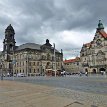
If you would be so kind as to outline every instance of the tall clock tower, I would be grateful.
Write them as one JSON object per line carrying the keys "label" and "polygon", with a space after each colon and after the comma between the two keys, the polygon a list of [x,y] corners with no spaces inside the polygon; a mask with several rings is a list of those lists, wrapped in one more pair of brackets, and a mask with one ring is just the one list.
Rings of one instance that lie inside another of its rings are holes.
{"label": "tall clock tower", "polygon": [[12,60],[13,60],[12,57],[15,50],[15,43],[16,43],[14,38],[15,32],[12,26],[11,27],[11,23],[5,30],[5,37],[3,43],[3,62],[4,60],[3,64],[4,62],[4,67],[5,73],[9,73],[12,74],[13,67]]}
{"label": "tall clock tower", "polygon": [[11,23],[5,30],[5,38],[3,42],[3,51],[5,58],[5,60],[9,61],[10,57],[9,59],[9,55],[13,53],[15,49],[15,43],[16,43],[14,38],[15,32],[12,26],[11,27]]}
{"label": "tall clock tower", "polygon": [[16,44],[14,37],[15,33],[13,27],[12,28],[11,23],[5,30],[5,38],[3,44],[3,52],[8,53],[12,53],[10,52],[14,51],[15,47],[15,42]]}

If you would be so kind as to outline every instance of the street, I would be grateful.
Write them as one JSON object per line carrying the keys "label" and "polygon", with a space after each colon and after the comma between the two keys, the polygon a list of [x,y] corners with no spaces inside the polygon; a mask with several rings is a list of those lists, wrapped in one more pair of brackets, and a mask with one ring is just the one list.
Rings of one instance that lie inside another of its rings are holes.
{"label": "street", "polygon": [[[49,86],[60,88],[62,88],[69,89],[78,91],[91,93],[100,94],[106,94],[107,96],[107,77],[105,76],[99,75],[101,76],[87,76],[89,77],[83,76],[81,77],[77,76],[61,77],[47,77],[49,76],[45,77],[44,76],[28,77],[14,77],[14,81],[17,81],[30,83]],[[3,79],[13,80],[13,78],[11,77],[6,77]]]}

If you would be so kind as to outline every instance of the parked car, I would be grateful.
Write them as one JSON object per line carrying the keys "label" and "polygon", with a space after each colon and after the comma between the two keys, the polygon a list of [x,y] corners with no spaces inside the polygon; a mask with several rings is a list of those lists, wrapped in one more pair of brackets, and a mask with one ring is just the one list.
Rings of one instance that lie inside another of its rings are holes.
{"label": "parked car", "polygon": [[17,77],[24,77],[27,76],[23,73],[19,73],[18,72]]}

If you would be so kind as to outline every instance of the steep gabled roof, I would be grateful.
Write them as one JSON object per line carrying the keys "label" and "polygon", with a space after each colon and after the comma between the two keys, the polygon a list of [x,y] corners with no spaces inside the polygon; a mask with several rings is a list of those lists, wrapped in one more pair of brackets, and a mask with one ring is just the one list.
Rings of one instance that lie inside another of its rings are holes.
{"label": "steep gabled roof", "polygon": [[102,36],[105,38],[107,38],[107,33],[103,30],[99,31],[98,31],[101,35]]}

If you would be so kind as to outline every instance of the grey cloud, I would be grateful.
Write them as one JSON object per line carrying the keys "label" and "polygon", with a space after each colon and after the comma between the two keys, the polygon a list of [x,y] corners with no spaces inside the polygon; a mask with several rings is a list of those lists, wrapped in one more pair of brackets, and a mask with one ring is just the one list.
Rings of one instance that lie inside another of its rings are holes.
{"label": "grey cloud", "polygon": [[[32,23],[30,22],[26,22],[30,20],[30,21],[32,20],[35,26],[36,27],[40,28],[40,26],[42,26],[44,24],[51,25],[49,26],[53,28],[51,29],[59,30],[79,28],[86,28],[90,29],[91,28],[93,29],[95,26],[95,24],[99,18],[103,19],[104,21],[106,18],[106,14],[105,16],[106,8],[106,0],[100,1],[94,0],[93,2],[88,0],[78,0],[80,1],[74,0],[59,0],[58,4],[62,4],[60,5],[56,5],[57,3],[57,1],[55,0],[29,0],[12,0],[7,3],[11,3],[8,5],[12,5],[17,11],[20,10],[19,18],[19,22],[21,20],[23,25],[27,25],[24,23]],[[23,15],[25,16],[23,19]],[[40,23],[39,25],[37,24]],[[57,7],[59,6],[59,8]]]}
{"label": "grey cloud", "polygon": [[107,1],[105,0],[100,1],[96,0],[92,0],[94,1],[88,0],[9,0],[4,0],[2,1],[0,0],[0,15],[1,13],[0,20],[1,24],[0,35],[3,35],[5,28],[3,28],[9,25],[7,24],[12,24],[14,28],[16,33],[15,38],[16,38],[16,42],[19,44],[26,42],[31,42],[42,43],[46,41],[44,40],[48,38],[51,39],[56,39],[58,49],[63,47],[61,46],[64,44],[63,48],[65,49],[63,50],[69,50],[71,46],[72,47],[77,47],[77,46],[71,43],[67,44],[57,40],[57,36],[55,35],[57,32],[61,32],[65,30],[77,30],[77,32],[82,30],[83,31],[89,31],[94,30],[97,26],[98,20],[101,19],[105,26],[107,26],[107,22],[106,20],[107,14],[106,16],[107,5],[106,7]]}

